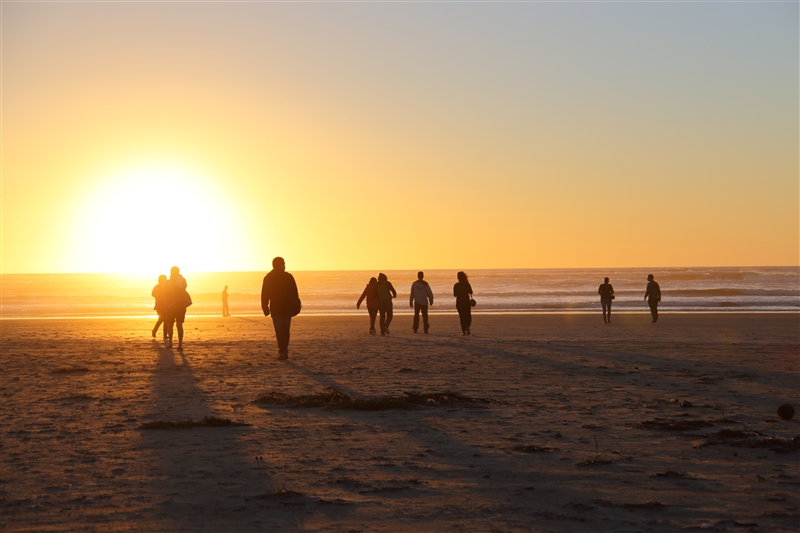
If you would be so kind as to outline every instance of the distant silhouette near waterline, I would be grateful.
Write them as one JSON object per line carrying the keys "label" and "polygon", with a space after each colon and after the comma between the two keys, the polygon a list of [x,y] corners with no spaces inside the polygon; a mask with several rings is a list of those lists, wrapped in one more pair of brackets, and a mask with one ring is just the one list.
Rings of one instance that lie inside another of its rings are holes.
{"label": "distant silhouette near waterline", "polygon": [[222,302],[222,316],[225,317],[230,316],[229,310],[228,299],[228,286],[226,285],[223,290],[221,294]]}
{"label": "distant silhouette near waterline", "polygon": [[[167,297],[167,276],[162,274],[158,279],[158,283],[152,290],[151,294],[155,299],[154,310],[156,310],[158,317],[157,321],[152,331],[152,337],[155,338],[159,328],[165,319],[167,310],[168,308],[166,299]],[[166,341],[166,327],[164,330],[164,338]]]}
{"label": "distant silhouette near waterline", "polygon": [[291,274],[285,271],[285,260],[281,257],[275,257],[272,262],[273,269],[264,277],[261,294],[261,305],[265,316],[271,315],[276,336],[279,352],[277,360],[288,360],[288,348],[290,337],[291,318],[299,313],[302,307],[295,279]]}
{"label": "distant silhouette near waterline", "polygon": [[599,286],[598,293],[601,298],[601,303],[604,323],[611,323],[611,313],[612,301],[615,297],[613,288],[609,281],[609,277],[604,277],[604,283]]}
{"label": "distant silhouette near waterline", "polygon": [[458,282],[454,285],[453,294],[456,299],[456,307],[459,315],[462,332],[462,335],[471,335],[471,312],[473,291],[466,274],[462,271],[457,273]]}
{"label": "distant silhouette near waterline", "polygon": [[432,291],[429,284],[424,279],[424,273],[421,271],[417,273],[418,279],[412,283],[410,294],[409,305],[414,309],[413,330],[416,334],[419,327],[419,316],[422,312],[424,333],[429,333],[428,304],[433,305],[434,300]]}
{"label": "distant silhouette near waterline", "polygon": [[366,299],[367,307],[370,319],[370,324],[369,335],[376,335],[375,323],[378,312],[377,280],[375,277],[371,277],[360,297],[356,305],[357,309],[359,309],[362,302]]}
{"label": "distant silhouette near waterline", "polygon": [[393,306],[392,299],[397,297],[397,293],[393,286],[384,273],[380,273],[378,277],[378,282],[376,285],[376,291],[378,298],[378,308],[380,316],[380,328],[382,336],[389,334],[389,327],[393,318]]}
{"label": "distant silhouette near waterline", "polygon": [[647,276],[648,282],[644,299],[647,300],[650,308],[652,319],[652,323],[656,323],[658,320],[658,305],[661,299],[661,293],[659,284],[654,280],[654,276],[651,274]]}
{"label": "distant silhouette near waterline", "polygon": [[165,344],[167,348],[171,348],[173,343],[173,325],[177,328],[178,334],[178,344],[177,349],[181,351],[184,333],[183,324],[185,320],[186,310],[192,303],[191,299],[187,291],[188,284],[185,278],[181,275],[178,266],[172,266],[170,273],[170,277],[167,283],[167,308],[165,323]]}

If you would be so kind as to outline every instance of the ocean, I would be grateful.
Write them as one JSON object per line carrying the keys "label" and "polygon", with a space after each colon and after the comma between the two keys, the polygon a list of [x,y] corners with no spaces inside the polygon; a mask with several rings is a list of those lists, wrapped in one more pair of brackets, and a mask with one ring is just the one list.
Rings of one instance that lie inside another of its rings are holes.
{"label": "ocean", "polygon": [[[688,268],[571,269],[492,269],[467,271],[477,304],[474,313],[572,313],[601,312],[597,289],[607,275],[615,290],[614,312],[649,312],[643,299],[647,275],[652,273],[662,289],[662,312],[800,312],[800,267],[692,267]],[[0,313],[4,319],[74,317],[155,317],[151,292],[159,273],[149,276],[106,274],[7,274],[0,276]],[[233,315],[261,315],[260,292],[264,272],[233,272],[199,273],[184,272],[194,304],[188,310],[188,315],[221,315],[221,291],[228,284],[230,310]],[[365,313],[365,306],[358,312],[355,305],[369,278],[379,273],[369,271],[294,271],[303,305],[303,314],[342,314]],[[431,313],[455,312],[452,288],[456,280],[456,270],[427,270],[424,278],[431,284],[435,300]],[[394,313],[412,312],[407,303],[411,284],[416,278],[416,271],[385,271],[398,292]]]}

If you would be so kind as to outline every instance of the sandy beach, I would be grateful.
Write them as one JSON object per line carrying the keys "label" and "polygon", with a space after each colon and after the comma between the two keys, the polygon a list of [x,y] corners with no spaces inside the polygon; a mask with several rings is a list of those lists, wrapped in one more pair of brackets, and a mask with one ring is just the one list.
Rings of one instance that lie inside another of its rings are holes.
{"label": "sandy beach", "polygon": [[[410,315],[397,316],[388,337],[368,336],[367,317],[299,316],[293,324],[289,361],[277,361],[272,323],[265,317],[187,318],[184,353],[166,349],[150,337],[150,319],[2,320],[0,494],[2,531],[665,531],[687,530],[788,532],[800,529],[800,416],[786,422],[775,415],[777,406],[787,401],[799,409],[800,319],[797,314],[666,314],[653,326],[646,311],[614,317],[614,324],[603,325],[601,315],[475,315],[471,337],[462,337],[454,315],[431,315],[431,334],[413,334]],[[147,429],[191,420],[202,425],[189,429]],[[206,428],[210,417],[248,424]],[[337,399],[333,406],[309,407],[301,403]]]}

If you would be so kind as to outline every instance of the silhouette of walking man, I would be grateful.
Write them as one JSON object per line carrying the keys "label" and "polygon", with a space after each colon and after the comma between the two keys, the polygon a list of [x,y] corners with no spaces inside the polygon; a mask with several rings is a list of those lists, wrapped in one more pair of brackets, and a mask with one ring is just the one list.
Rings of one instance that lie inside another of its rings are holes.
{"label": "silhouette of walking man", "polygon": [[601,303],[604,323],[611,323],[611,309],[612,301],[614,298],[614,291],[612,286],[609,282],[609,277],[604,277],[604,283],[599,286],[598,293],[601,298]]}
{"label": "silhouette of walking man", "polygon": [[230,316],[228,302],[228,286],[226,285],[221,294],[222,300],[222,316],[225,317]]}
{"label": "silhouette of walking man", "polygon": [[392,299],[397,297],[396,291],[384,273],[380,273],[378,277],[378,282],[376,286],[376,290],[378,297],[378,308],[380,316],[379,322],[382,336],[389,334],[389,326],[393,318],[393,306]]}
{"label": "silhouette of walking man", "polygon": [[644,299],[648,301],[652,317],[652,323],[656,323],[658,320],[658,304],[661,299],[661,293],[659,284],[654,280],[654,276],[652,274],[648,275],[648,282]]}
{"label": "silhouette of walking man", "polygon": [[413,331],[417,333],[419,326],[419,318],[420,312],[422,313],[424,333],[429,333],[428,306],[428,302],[432,307],[433,303],[433,295],[429,284],[424,279],[424,274],[421,270],[418,274],[418,279],[412,283],[409,302],[410,307],[414,308]]}
{"label": "silhouette of walking man", "polygon": [[291,318],[299,313],[301,308],[297,285],[293,276],[285,270],[285,260],[280,257],[275,257],[272,262],[273,269],[264,277],[261,295],[261,305],[265,316],[271,315],[274,327],[279,350],[278,360],[288,360],[288,348],[290,337]]}

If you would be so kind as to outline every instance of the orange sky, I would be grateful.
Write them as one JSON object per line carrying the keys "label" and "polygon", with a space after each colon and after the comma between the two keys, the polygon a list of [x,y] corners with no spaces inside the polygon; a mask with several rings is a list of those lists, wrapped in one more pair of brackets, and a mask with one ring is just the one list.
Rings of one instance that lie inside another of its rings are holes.
{"label": "orange sky", "polygon": [[291,269],[590,267],[800,264],[800,179],[798,175],[798,3],[618,4],[409,4],[3,3],[2,8],[2,272],[158,272],[175,263],[187,270],[269,270],[272,256],[283,255]]}

